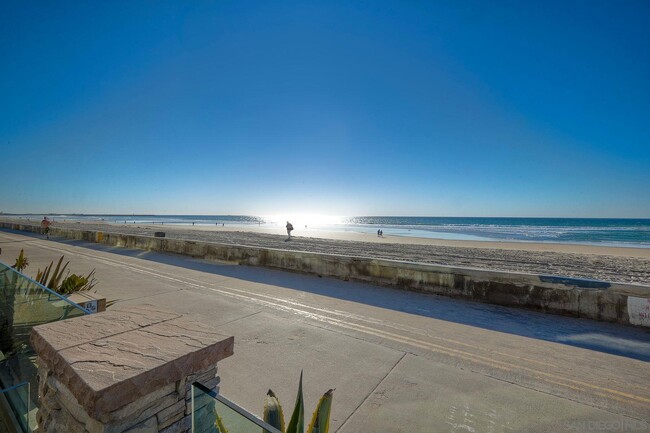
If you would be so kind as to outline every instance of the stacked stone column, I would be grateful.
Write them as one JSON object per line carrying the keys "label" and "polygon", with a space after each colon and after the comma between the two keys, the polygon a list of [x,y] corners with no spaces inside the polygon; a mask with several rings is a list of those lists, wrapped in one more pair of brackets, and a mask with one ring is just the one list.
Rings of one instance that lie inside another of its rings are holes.
{"label": "stacked stone column", "polygon": [[175,433],[188,432],[191,427],[191,385],[195,381],[218,393],[217,362],[233,353],[233,338],[221,335],[213,328],[173,313],[162,311],[150,306],[139,306],[43,325],[33,329],[32,344],[38,354],[39,376],[39,409],[37,417],[40,432],[97,433]]}

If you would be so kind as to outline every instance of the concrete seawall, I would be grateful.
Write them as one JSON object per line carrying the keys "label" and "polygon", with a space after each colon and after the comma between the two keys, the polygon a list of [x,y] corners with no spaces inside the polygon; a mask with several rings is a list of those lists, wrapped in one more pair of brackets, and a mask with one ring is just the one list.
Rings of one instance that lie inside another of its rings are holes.
{"label": "concrete seawall", "polygon": [[[528,308],[543,312],[650,327],[650,287],[637,285],[552,276],[505,272],[378,259],[323,254],[254,247],[110,233],[57,227],[51,227],[51,235],[114,246],[179,254],[210,260],[224,261],[245,265],[260,266],[363,282],[406,290],[416,291],[472,300],[506,306]],[[41,229],[38,225],[0,222],[0,228],[39,233]]]}

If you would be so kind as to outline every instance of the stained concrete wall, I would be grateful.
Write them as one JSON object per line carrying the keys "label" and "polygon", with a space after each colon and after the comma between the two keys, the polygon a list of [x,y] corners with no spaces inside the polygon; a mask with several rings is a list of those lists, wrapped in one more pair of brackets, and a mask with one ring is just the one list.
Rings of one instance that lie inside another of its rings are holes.
{"label": "stained concrete wall", "polygon": [[[644,286],[591,280],[466,268],[378,259],[334,255],[171,239],[52,227],[51,235],[121,247],[179,254],[211,260],[225,261],[244,265],[261,266],[356,281],[366,282],[383,286],[473,300],[506,306],[528,308],[544,312],[650,327],[650,316],[631,308],[632,316],[628,311],[628,307],[650,302],[650,287]],[[40,227],[32,224],[17,224],[0,222],[0,228],[40,233]]]}

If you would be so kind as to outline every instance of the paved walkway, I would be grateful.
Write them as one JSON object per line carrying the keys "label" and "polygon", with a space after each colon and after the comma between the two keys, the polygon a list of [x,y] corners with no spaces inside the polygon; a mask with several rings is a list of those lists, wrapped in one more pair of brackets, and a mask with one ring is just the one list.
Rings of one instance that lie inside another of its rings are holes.
{"label": "paved walkway", "polygon": [[1,261],[10,263],[22,247],[31,261],[26,274],[35,275],[36,269],[65,253],[73,272],[86,272],[95,267],[101,293],[124,304],[150,303],[217,324],[225,332],[235,336],[235,355],[220,364],[223,394],[259,415],[267,388],[274,388],[289,413],[293,401],[301,368],[305,373],[306,415],[309,419],[320,393],[336,387],[331,429],[342,433],[373,432],[491,432],[650,431],[650,333],[646,330],[387,289],[374,286],[258,268],[212,263],[184,257],[115,248],[64,240],[46,240],[14,232],[0,231]]}

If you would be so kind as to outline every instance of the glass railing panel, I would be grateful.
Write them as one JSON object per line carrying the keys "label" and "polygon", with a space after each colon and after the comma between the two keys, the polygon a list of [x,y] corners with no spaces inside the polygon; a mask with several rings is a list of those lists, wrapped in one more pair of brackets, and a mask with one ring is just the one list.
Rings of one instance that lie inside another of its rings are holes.
{"label": "glass railing panel", "polygon": [[7,359],[30,350],[29,345],[29,336],[34,326],[51,322],[84,315],[87,311],[58,294],[0,262],[0,359]]}
{"label": "glass railing panel", "polygon": [[[58,294],[0,262],[0,390],[7,390],[25,382],[30,384],[31,389],[37,389],[37,367],[35,363],[35,355],[30,345],[29,339],[31,331],[34,326],[84,315],[87,311]],[[35,400],[37,396],[31,395],[30,407],[36,407]],[[16,418],[20,417],[21,413],[16,413]]]}
{"label": "glass railing panel", "polygon": [[281,433],[280,431],[267,424],[257,417],[224,397],[215,393],[197,382],[192,385],[192,433],[226,433],[220,430],[219,426],[222,425],[228,433]]}
{"label": "glass railing panel", "polygon": [[35,409],[31,404],[30,385],[29,381],[8,388],[0,390],[0,419],[0,423],[4,423],[5,431],[11,431],[18,430],[24,433],[29,433],[33,431],[36,425],[35,418]]}

